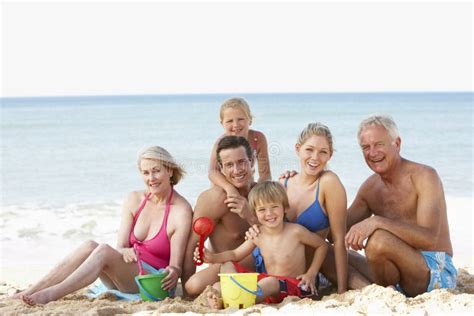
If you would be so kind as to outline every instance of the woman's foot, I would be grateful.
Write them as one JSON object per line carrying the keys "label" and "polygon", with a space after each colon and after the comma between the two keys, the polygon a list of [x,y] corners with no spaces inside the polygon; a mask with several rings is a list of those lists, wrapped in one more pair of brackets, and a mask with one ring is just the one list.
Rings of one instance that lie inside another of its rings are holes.
{"label": "woman's foot", "polygon": [[32,298],[31,296],[27,295],[22,295],[21,298],[24,303],[30,306],[32,306],[36,305],[36,303]]}
{"label": "woman's foot", "polygon": [[21,297],[22,301],[26,304],[32,306],[39,304],[45,304],[51,301],[52,299],[47,296],[47,293],[41,293],[44,291],[41,291],[30,295],[24,294]]}
{"label": "woman's foot", "polygon": [[26,290],[22,291],[21,291],[17,289],[11,289],[13,290],[8,290],[9,297],[13,299],[21,299],[21,297],[25,294]]}
{"label": "woman's foot", "polygon": [[223,303],[222,299],[219,294],[214,288],[207,293],[207,301],[210,308],[215,309],[223,309]]}

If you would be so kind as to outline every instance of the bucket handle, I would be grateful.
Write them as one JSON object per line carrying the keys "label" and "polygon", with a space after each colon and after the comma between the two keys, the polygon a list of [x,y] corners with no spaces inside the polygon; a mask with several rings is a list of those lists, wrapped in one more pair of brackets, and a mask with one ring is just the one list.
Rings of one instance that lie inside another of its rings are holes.
{"label": "bucket handle", "polygon": [[157,298],[150,294],[141,284],[138,279],[135,279],[135,281],[137,285],[138,286],[140,291],[147,297],[153,301],[157,301],[161,300]]}
{"label": "bucket handle", "polygon": [[232,281],[239,287],[243,290],[249,293],[260,297],[263,296],[263,291],[261,287],[257,284],[257,291],[252,291],[248,289],[235,280],[232,276],[229,276]]}

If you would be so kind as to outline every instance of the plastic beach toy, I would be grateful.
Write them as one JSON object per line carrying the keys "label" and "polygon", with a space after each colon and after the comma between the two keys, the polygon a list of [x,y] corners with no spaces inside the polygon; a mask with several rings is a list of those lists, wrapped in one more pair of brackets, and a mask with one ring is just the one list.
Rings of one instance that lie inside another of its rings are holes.
{"label": "plastic beach toy", "polygon": [[257,296],[263,296],[262,289],[257,286],[257,279],[258,273],[219,273],[220,279],[224,308],[232,307],[241,309],[249,307],[255,304]]}
{"label": "plastic beach toy", "polygon": [[164,273],[152,273],[154,274],[139,275],[135,277],[135,281],[140,291],[140,295],[143,301],[159,301],[165,299],[163,298],[169,297],[169,292],[162,289],[162,282],[163,278],[168,274]]}
{"label": "plastic beach toy", "polygon": [[[157,270],[148,264],[142,262],[137,244],[136,243],[133,245],[137,258],[137,263],[139,271],[139,275],[135,277],[135,281],[139,289],[141,297],[143,301],[158,301],[162,300],[170,295],[168,291],[162,289],[162,280],[166,277],[167,273],[161,270]],[[146,270],[151,273],[149,274],[145,274],[145,270]],[[145,264],[146,269],[143,266]]]}
{"label": "plastic beach toy", "polygon": [[195,263],[197,267],[203,264],[203,254],[204,242],[207,237],[211,234],[214,228],[214,224],[213,220],[207,217],[199,217],[201,218],[197,218],[194,222],[193,227],[194,232],[200,236],[199,243],[199,258],[195,259]]}

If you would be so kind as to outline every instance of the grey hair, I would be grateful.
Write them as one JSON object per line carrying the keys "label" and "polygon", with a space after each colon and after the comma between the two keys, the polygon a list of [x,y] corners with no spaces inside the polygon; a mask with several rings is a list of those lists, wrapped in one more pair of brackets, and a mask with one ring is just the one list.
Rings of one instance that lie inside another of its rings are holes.
{"label": "grey hair", "polygon": [[360,136],[364,128],[374,125],[378,125],[384,127],[387,131],[392,139],[392,140],[396,140],[400,136],[397,125],[393,119],[390,115],[380,114],[382,115],[371,115],[363,120],[359,125],[358,133],[357,135],[360,144]]}
{"label": "grey hair", "polygon": [[170,179],[171,184],[176,185],[181,179],[185,173],[184,169],[179,165],[167,150],[159,146],[153,146],[145,149],[141,151],[138,155],[137,164],[138,164],[138,168],[141,172],[141,160],[146,159],[155,160],[160,162],[167,168],[171,170],[173,174]]}
{"label": "grey hair", "polygon": [[297,142],[299,145],[303,145],[311,136],[325,136],[329,144],[329,149],[331,153],[332,154],[334,150],[333,147],[333,137],[331,132],[327,126],[321,123],[317,122],[318,123],[309,123],[306,128],[302,131],[298,137]]}

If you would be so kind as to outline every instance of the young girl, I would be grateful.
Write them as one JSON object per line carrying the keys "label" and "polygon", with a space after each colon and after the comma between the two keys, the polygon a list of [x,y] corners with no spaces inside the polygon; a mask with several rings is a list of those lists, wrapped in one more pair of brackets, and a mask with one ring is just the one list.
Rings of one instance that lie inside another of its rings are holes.
{"label": "young girl", "polygon": [[212,183],[224,189],[228,196],[238,195],[238,191],[225,178],[220,172],[217,165],[216,152],[216,145],[222,137],[232,135],[245,137],[252,147],[254,161],[258,162],[258,169],[259,177],[258,182],[266,181],[271,179],[270,166],[268,154],[267,142],[264,133],[249,128],[252,123],[252,117],[248,103],[243,98],[232,98],[227,100],[221,105],[220,112],[220,117],[221,123],[224,129],[224,133],[216,142],[213,147],[211,154],[209,172],[209,178]]}

